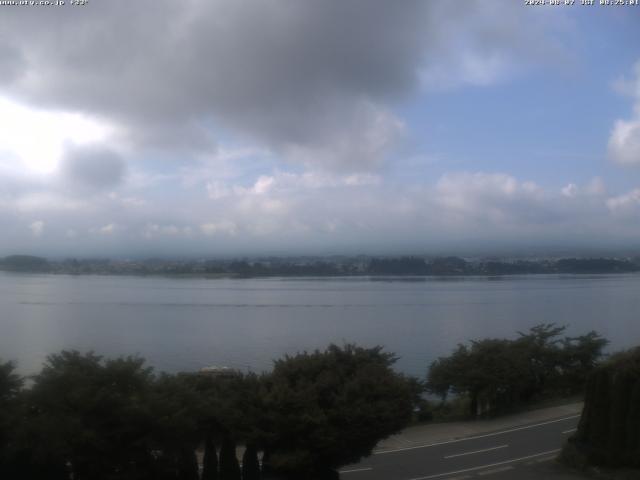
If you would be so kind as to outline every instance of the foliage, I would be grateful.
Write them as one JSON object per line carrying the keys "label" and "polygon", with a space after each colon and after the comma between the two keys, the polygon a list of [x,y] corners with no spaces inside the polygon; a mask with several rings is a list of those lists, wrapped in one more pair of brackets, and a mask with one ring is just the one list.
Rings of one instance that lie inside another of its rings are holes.
{"label": "foliage", "polygon": [[607,341],[594,332],[578,337],[558,338],[566,329],[549,323],[532,327],[527,333],[519,333],[519,337],[513,340],[503,339],[488,339],[473,341],[468,345],[459,345],[449,357],[441,357],[431,364],[428,375],[427,390],[433,394],[440,396],[443,402],[450,393],[470,397],[470,414],[475,415],[489,411],[500,411],[544,395],[577,393],[582,390],[587,376],[593,369],[600,358]]}
{"label": "foliage", "polygon": [[151,370],[144,366],[144,360],[131,357],[105,361],[92,353],[83,355],[77,352],[64,351],[59,354],[50,356],[40,374],[35,377],[33,388],[25,394],[28,408],[28,435],[33,443],[30,447],[34,463],[39,464],[43,458],[61,468],[68,466],[75,479],[95,479],[108,478],[117,473],[123,478],[135,478],[135,470],[146,469],[152,461],[148,447],[148,433],[153,420],[148,410],[148,399],[150,392]]}
{"label": "foliage", "polygon": [[570,440],[563,457],[578,457],[587,465],[618,467],[626,467],[640,469],[640,347],[636,348],[616,355],[607,362],[596,368],[589,378],[586,393],[584,410],[576,433]]}
{"label": "foliage", "polygon": [[236,453],[236,443],[232,440],[230,436],[226,436],[223,441],[220,453],[220,474],[219,476],[220,480],[241,480],[241,471]]}
{"label": "foliage", "polygon": [[253,443],[246,446],[245,451],[243,455],[242,468],[242,480],[260,480],[260,465],[258,459],[258,452],[256,447]]}
{"label": "foliage", "polygon": [[[262,450],[264,462],[277,474],[295,478],[337,478],[337,468],[369,454],[379,440],[398,431],[408,423],[416,407],[422,407],[424,415],[431,412],[421,396],[425,386],[420,381],[395,373],[391,368],[396,358],[379,347],[368,349],[349,344],[342,347],[332,345],[325,350],[285,357],[276,361],[272,373],[260,375],[236,373],[222,378],[202,373],[156,375],[140,357],[106,359],[91,352],[63,351],[50,357],[27,389],[11,363],[0,364],[0,478],[45,478],[55,480],[148,480],[152,479],[195,480],[199,477],[196,450],[205,445],[202,479],[251,480],[267,474],[268,467],[261,472],[257,453]],[[236,454],[236,442],[246,447],[241,471]],[[214,447],[221,444],[219,461]]]}
{"label": "foliage", "polygon": [[23,379],[14,372],[16,366],[11,362],[0,362],[0,478],[7,478],[11,472],[9,469],[9,453],[14,447],[11,432],[17,428],[17,419],[19,416],[19,409],[18,396],[23,384]]}
{"label": "foliage", "polygon": [[203,461],[202,480],[218,480],[218,460],[215,445],[211,434],[207,434],[205,440]]}
{"label": "foliage", "polygon": [[46,259],[39,257],[27,255],[13,255],[4,258],[0,262],[0,268],[4,270],[18,272],[45,272],[50,270],[50,264]]}
{"label": "foliage", "polygon": [[273,372],[266,380],[265,401],[268,424],[265,446],[271,452],[270,463],[274,469],[284,472],[306,472],[307,476],[357,461],[370,453],[378,441],[402,429],[411,418],[412,402],[411,389],[404,378],[392,371],[391,366],[396,360],[392,354],[384,353],[380,347],[365,349],[350,345],[342,347],[332,345],[322,352],[303,353],[276,361]]}

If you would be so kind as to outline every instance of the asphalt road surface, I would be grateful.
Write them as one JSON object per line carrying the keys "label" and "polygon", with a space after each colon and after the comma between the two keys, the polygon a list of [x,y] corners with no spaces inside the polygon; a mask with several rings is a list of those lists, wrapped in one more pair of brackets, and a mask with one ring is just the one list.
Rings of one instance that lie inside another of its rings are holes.
{"label": "asphalt road surface", "polygon": [[517,472],[518,468],[528,467],[553,460],[568,437],[574,432],[579,420],[579,414],[533,424],[523,425],[499,431],[453,440],[424,445],[377,452],[356,464],[341,469],[341,480],[459,480],[475,478],[522,478]]}

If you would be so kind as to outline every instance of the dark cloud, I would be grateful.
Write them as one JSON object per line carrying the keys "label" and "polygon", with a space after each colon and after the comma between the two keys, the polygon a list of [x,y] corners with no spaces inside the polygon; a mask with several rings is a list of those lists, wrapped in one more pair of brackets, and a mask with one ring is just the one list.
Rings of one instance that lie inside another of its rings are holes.
{"label": "dark cloud", "polygon": [[15,81],[25,67],[24,60],[21,50],[17,46],[5,41],[1,35],[0,38],[0,43],[5,44],[5,45],[0,51],[0,76],[3,82],[7,83]]}
{"label": "dark cloud", "polygon": [[[509,58],[525,58],[521,47],[515,56],[505,54],[520,32],[500,28],[500,15],[482,16],[483,7],[447,8],[448,2],[366,0],[303,2],[296,0],[233,1],[213,0],[140,0],[136,2],[114,1],[93,3],[86,8],[8,9],[0,19],[0,31],[6,32],[3,49],[29,61],[8,60],[14,75],[0,80],[8,92],[34,104],[83,111],[123,124],[133,143],[160,148],[210,148],[215,144],[208,131],[218,128],[257,141],[290,159],[332,167],[365,168],[378,162],[401,135],[400,121],[392,112],[393,105],[416,91],[422,82],[454,75],[457,81],[491,82]],[[501,1],[501,15],[509,15],[511,25],[516,11]],[[480,27],[467,22],[468,11],[481,18]],[[446,62],[448,57],[462,58],[463,68]],[[440,66],[435,70],[427,68],[429,61]],[[472,66],[489,65],[483,71]],[[24,32],[29,32],[29,41],[24,41]],[[522,33],[532,29],[523,25]]]}
{"label": "dark cloud", "polygon": [[29,54],[28,79],[8,84],[15,93],[42,105],[46,104],[106,115],[133,128],[133,141],[158,141],[207,145],[206,136],[196,128],[188,128],[208,121],[264,142],[275,149],[322,147],[344,137],[344,131],[363,137],[359,130],[370,128],[370,121],[361,119],[364,107],[382,111],[387,100],[404,96],[416,86],[423,45],[423,30],[427,13],[426,2],[408,0],[396,5],[382,0],[300,2],[291,0],[249,1],[152,1],[97,3],[85,9],[51,9],[40,12],[11,12],[0,20],[2,30],[16,33],[30,31],[30,42],[20,41],[21,35],[14,35],[13,47]]}
{"label": "dark cloud", "polygon": [[125,163],[119,155],[102,146],[85,146],[79,147],[75,146],[67,150],[60,162],[60,172],[64,181],[74,187],[79,187],[83,189],[99,190],[115,186],[122,181],[125,173]]}

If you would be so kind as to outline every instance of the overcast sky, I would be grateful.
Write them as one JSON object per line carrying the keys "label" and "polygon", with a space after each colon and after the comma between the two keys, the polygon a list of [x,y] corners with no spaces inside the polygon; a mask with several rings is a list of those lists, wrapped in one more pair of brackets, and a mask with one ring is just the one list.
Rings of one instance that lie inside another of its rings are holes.
{"label": "overcast sky", "polygon": [[0,6],[0,255],[27,253],[55,256],[111,256],[369,253],[452,253],[485,249],[523,250],[549,247],[640,248],[640,7],[561,6],[525,7],[521,1],[261,0],[90,0],[87,6]]}

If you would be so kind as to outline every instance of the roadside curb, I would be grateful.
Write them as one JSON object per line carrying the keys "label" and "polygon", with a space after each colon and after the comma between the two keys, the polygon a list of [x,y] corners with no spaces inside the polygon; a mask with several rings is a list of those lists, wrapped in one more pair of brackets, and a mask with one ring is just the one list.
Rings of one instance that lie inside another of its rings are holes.
{"label": "roadside curb", "polygon": [[549,407],[501,417],[493,419],[482,419],[464,422],[450,422],[422,425],[410,427],[398,434],[390,437],[380,442],[373,451],[373,455],[423,447],[429,445],[511,429],[530,424],[542,423],[559,419],[580,415],[582,411],[583,403],[578,402],[559,406]]}

